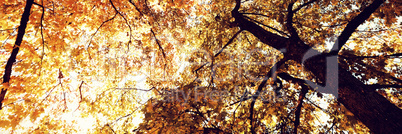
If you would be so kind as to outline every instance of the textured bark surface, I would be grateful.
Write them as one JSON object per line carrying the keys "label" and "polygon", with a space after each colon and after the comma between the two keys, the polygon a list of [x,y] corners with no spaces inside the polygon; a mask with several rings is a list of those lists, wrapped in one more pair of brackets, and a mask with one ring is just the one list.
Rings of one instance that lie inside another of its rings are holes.
{"label": "textured bark surface", "polygon": [[339,70],[339,98],[338,100],[360,120],[364,124],[369,128],[372,132],[382,134],[397,133],[401,133],[402,123],[402,110],[390,102],[385,98],[379,94],[374,89],[369,86],[365,85],[357,79],[350,73],[341,67]]}

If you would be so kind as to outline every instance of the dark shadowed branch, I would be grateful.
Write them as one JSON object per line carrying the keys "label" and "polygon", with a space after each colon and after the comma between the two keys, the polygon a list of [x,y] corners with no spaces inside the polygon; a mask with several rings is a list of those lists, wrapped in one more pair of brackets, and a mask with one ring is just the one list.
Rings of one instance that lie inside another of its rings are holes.
{"label": "dark shadowed branch", "polygon": [[109,1],[111,4],[113,8],[116,12],[117,13],[123,18],[126,24],[129,28],[130,32],[129,30],[129,44],[131,42],[132,34],[132,29],[128,21],[125,16],[120,13],[120,11],[118,11],[118,10],[113,3],[112,0],[109,0]]}
{"label": "dark shadowed branch", "polygon": [[[33,4],[33,0],[27,0],[25,8],[21,18],[20,25],[18,28],[18,32],[17,36],[11,55],[6,64],[5,68],[5,72],[3,76],[3,84],[5,84],[8,86],[10,85],[9,80],[10,82],[10,78],[12,71],[12,67],[15,61],[16,61],[16,57],[18,53],[24,36],[28,21],[29,21],[30,11]],[[0,111],[2,108],[2,102],[4,99],[7,92],[8,87],[3,87],[0,94]]]}
{"label": "dark shadowed branch", "polygon": [[380,7],[380,5],[385,1],[383,0],[375,0],[374,2],[367,7],[357,16],[350,21],[349,22],[338,38],[336,42],[338,46],[338,50],[341,50],[342,46],[345,44],[352,34],[360,24],[362,24],[365,20],[369,18],[372,13]]}
{"label": "dark shadowed branch", "polygon": [[161,51],[164,58],[165,60],[166,58],[166,56],[164,50],[161,45],[158,39],[157,39],[155,34],[153,30],[151,28],[151,31],[156,41],[158,46],[159,46],[159,48]]}

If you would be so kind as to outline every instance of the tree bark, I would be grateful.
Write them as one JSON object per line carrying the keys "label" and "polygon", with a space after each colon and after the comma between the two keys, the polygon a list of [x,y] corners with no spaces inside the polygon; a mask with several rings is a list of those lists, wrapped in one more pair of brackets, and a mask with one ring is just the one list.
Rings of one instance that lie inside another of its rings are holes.
{"label": "tree bark", "polygon": [[364,124],[373,132],[376,133],[383,134],[400,133],[402,126],[402,110],[390,102],[385,98],[381,95],[376,92],[376,89],[364,84],[353,76],[351,73],[342,68],[339,68],[339,91],[338,89],[339,96],[338,100],[360,120]]}

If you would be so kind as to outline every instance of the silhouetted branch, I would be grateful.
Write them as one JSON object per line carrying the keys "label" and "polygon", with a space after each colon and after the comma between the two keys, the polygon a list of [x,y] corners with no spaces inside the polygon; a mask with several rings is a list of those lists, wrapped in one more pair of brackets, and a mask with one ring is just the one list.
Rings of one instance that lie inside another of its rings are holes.
{"label": "silhouetted branch", "polygon": [[[250,105],[250,110],[249,108],[250,113],[249,120],[250,118],[251,132],[251,133],[255,134],[255,126],[253,124],[253,119],[254,107],[256,99],[257,99],[265,85],[270,77],[269,77],[271,74],[276,74],[277,72],[277,70],[274,70],[272,67],[271,69],[265,76],[263,80],[259,85],[257,90],[253,96],[252,97],[253,99]],[[278,62],[273,65],[273,66],[277,66],[279,67],[283,65],[288,59],[284,58]],[[274,75],[273,78],[274,79],[276,79]]]}
{"label": "silhouetted branch", "polygon": [[164,50],[161,45],[159,41],[156,37],[154,32],[151,28],[151,31],[156,41],[158,46],[159,46],[159,48],[162,52],[164,59],[166,59],[166,56]]}
{"label": "silhouetted branch", "polygon": [[[41,76],[41,75],[43,60],[45,53],[44,49],[45,47],[45,42],[43,34],[43,27],[44,29],[43,23],[45,10],[43,6],[40,7],[42,7],[42,13],[40,23],[40,28],[42,43],[42,53],[40,63],[39,76]],[[40,2],[42,2],[42,6],[43,4],[43,0]],[[38,78],[39,80],[39,77]]]}
{"label": "silhouetted branch", "polygon": [[296,134],[297,134],[298,127],[300,124],[300,116],[303,103],[303,101],[307,92],[308,92],[309,88],[308,84],[307,86],[304,82],[302,83],[298,83],[301,84],[301,91],[299,95],[299,99],[297,103],[298,104],[296,108],[295,115],[294,128],[293,132]]}
{"label": "silhouetted branch", "polygon": [[338,50],[341,50],[342,46],[345,44],[352,34],[360,24],[362,24],[365,20],[369,18],[372,13],[378,8],[380,7],[380,5],[385,1],[383,0],[375,0],[374,2],[367,7],[358,15],[350,21],[349,22],[340,35],[335,43],[337,43],[338,47]]}
{"label": "silhouetted branch", "polygon": [[[20,25],[18,28],[18,32],[17,36],[11,55],[6,64],[5,68],[5,72],[3,76],[3,85],[5,84],[8,86],[10,85],[9,80],[10,82],[10,78],[12,71],[12,66],[16,60],[16,57],[19,51],[22,40],[25,34],[26,26],[27,28],[27,23],[29,20],[30,12],[32,5],[34,1],[32,0],[27,0],[25,8],[21,18]],[[4,99],[8,89],[8,87],[3,87],[1,90],[0,97],[0,111],[2,108],[2,102]]]}
{"label": "silhouetted branch", "polygon": [[130,2],[140,14],[140,18],[141,16],[142,18],[143,14],[140,10],[132,1],[133,0],[129,0],[129,4]]}
{"label": "silhouetted branch", "polygon": [[292,9],[294,4],[293,2],[289,4],[287,10],[288,14],[287,15],[286,26],[291,35],[291,39],[297,42],[302,42],[296,30],[293,26],[293,18],[295,11],[292,11]]}
{"label": "silhouetted branch", "polygon": [[236,37],[238,37],[236,36],[242,32],[242,30],[239,30],[239,31],[235,33],[232,37],[233,38],[230,38],[228,42],[223,46],[224,47],[220,49],[222,50],[218,51],[219,52],[215,54],[214,57],[217,57],[222,51],[223,53],[223,51],[228,45],[232,43],[235,38]]}
{"label": "silhouetted branch", "polygon": [[[224,48],[220,48],[222,49],[218,51],[214,56],[215,57],[219,56],[228,45],[230,45],[237,36],[239,34],[243,31],[241,30],[240,30],[234,34],[230,40],[229,38],[229,41],[222,47]],[[207,62],[205,63],[199,67],[195,70],[192,72],[195,72],[197,77],[198,77],[198,71],[204,67],[206,65],[210,63],[211,62]]]}
{"label": "silhouetted branch", "polygon": [[38,6],[42,8],[44,8],[43,4],[43,0],[42,0],[42,4],[39,4],[35,2],[33,2],[33,4]]}
{"label": "silhouetted branch", "polygon": [[89,55],[89,56],[91,60],[91,57],[89,51],[89,47],[91,43],[93,38],[102,26],[106,23],[112,20],[116,17],[118,13],[116,12],[114,16],[111,18],[103,22],[102,23],[97,29],[93,35],[92,35],[90,39],[87,47],[87,51]]}
{"label": "silhouetted branch", "polygon": [[392,84],[394,85],[385,85],[377,84],[373,84],[371,85],[367,85],[377,89],[382,88],[402,88],[402,85]]}
{"label": "silhouetted branch", "polygon": [[240,0],[236,0],[236,4],[235,8],[231,11],[232,15],[235,19],[235,22],[233,22],[243,30],[246,30],[253,34],[256,37],[263,43],[275,48],[276,49],[280,50],[281,48],[285,48],[290,42],[288,39],[288,38],[283,37],[274,33],[270,32],[266,30],[260,26],[244,18],[244,16],[238,11],[240,7],[241,3]]}
{"label": "silhouetted branch", "polygon": [[270,29],[271,29],[285,36],[290,37],[290,36],[282,31],[279,30],[270,26],[264,24],[258,21],[252,19],[246,16],[243,17],[247,18],[252,21],[259,24],[269,28]]}
{"label": "silhouetted branch", "polygon": [[113,3],[112,0],[109,0],[109,1],[116,12],[124,19],[126,24],[129,28],[130,29],[129,38],[129,42],[131,42],[132,34],[132,29],[128,21],[118,10]]}

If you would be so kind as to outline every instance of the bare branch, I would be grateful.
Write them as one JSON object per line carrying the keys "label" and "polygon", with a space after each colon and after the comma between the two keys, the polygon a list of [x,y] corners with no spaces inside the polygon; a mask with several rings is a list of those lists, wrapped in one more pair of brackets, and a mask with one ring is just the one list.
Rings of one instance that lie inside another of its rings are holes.
{"label": "bare branch", "polygon": [[[250,113],[249,120],[250,118],[251,132],[251,133],[255,134],[255,126],[253,124],[253,119],[254,107],[256,99],[258,98],[261,92],[265,86],[265,85],[270,77],[269,76],[274,73],[276,74],[277,72],[277,70],[275,70],[271,68],[271,69],[265,76],[263,80],[259,85],[257,90],[253,96],[252,97],[253,99],[250,105],[250,110],[249,108]],[[285,63],[288,60],[285,55],[285,58],[282,59],[278,62],[273,65],[275,66],[279,66],[279,67]],[[275,79],[277,79],[276,78],[272,78]],[[275,75],[273,76],[275,77]]]}
{"label": "bare branch", "polygon": [[118,13],[114,13],[116,14],[111,18],[103,22],[102,23],[97,29],[93,35],[92,35],[90,39],[87,47],[87,51],[89,55],[89,56],[91,60],[91,57],[89,51],[89,47],[91,43],[93,38],[102,26],[106,23],[112,20],[116,17]]}
{"label": "bare branch", "polygon": [[[227,46],[231,44],[237,35],[241,33],[243,30],[239,30],[239,31],[235,33],[235,36],[234,34],[230,40],[229,38],[229,41],[225,44],[223,48],[221,48],[221,50],[217,52],[214,56],[215,57],[219,56]],[[211,62],[207,62],[205,63],[199,67],[195,70],[192,72],[195,72],[198,78],[198,71]]]}
{"label": "bare branch", "polygon": [[85,81],[82,81],[79,87],[80,97],[80,102],[82,102],[82,90],[81,89],[84,82]]}
{"label": "bare branch", "polygon": [[118,10],[113,3],[112,0],[109,0],[109,1],[116,12],[124,19],[127,26],[129,27],[130,31],[129,38],[129,42],[131,42],[132,34],[132,29],[128,21]]}
{"label": "bare branch", "polygon": [[402,53],[394,53],[396,54],[386,55],[370,56],[361,56],[351,55],[343,56],[344,58],[349,59],[357,59],[372,58],[383,58],[381,57],[388,58],[396,58],[400,56],[402,56]]}

